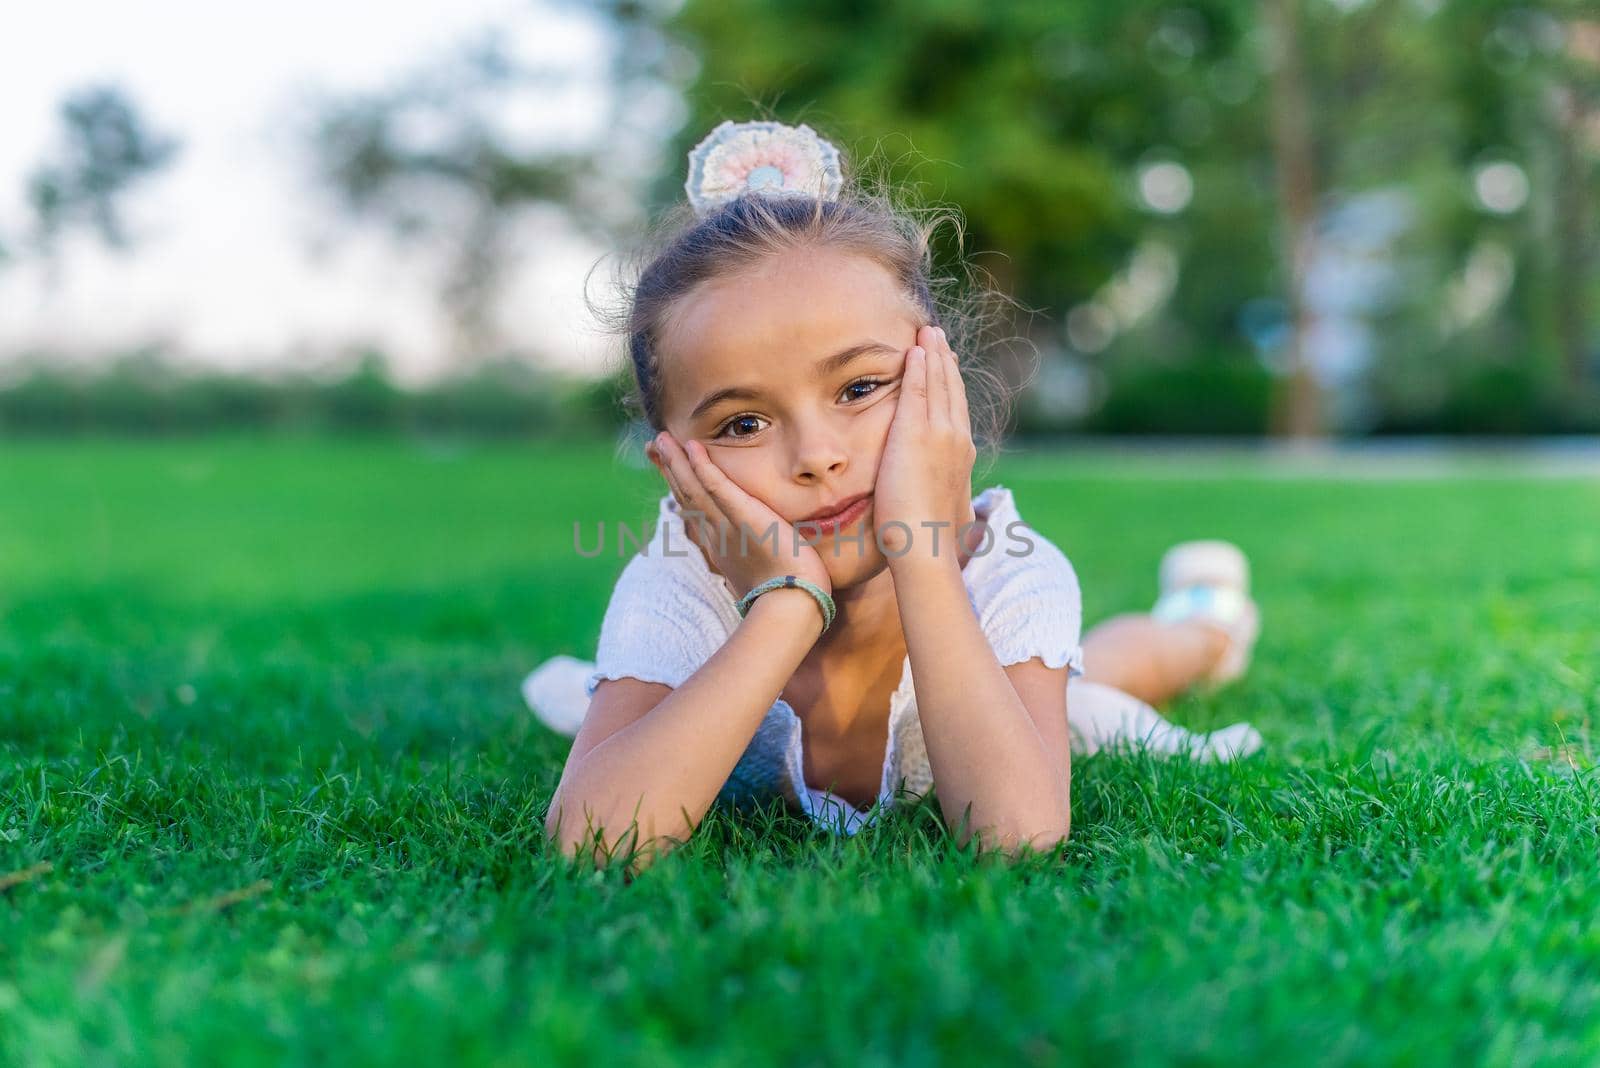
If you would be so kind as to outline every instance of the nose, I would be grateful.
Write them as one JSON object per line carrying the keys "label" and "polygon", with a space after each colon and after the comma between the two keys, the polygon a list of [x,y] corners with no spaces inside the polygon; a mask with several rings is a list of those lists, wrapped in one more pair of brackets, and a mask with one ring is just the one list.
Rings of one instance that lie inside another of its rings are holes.
{"label": "nose", "polygon": [[813,418],[799,427],[794,452],[794,477],[802,483],[812,483],[825,478],[835,478],[846,471],[848,463],[847,443],[841,430],[833,421],[826,418]]}

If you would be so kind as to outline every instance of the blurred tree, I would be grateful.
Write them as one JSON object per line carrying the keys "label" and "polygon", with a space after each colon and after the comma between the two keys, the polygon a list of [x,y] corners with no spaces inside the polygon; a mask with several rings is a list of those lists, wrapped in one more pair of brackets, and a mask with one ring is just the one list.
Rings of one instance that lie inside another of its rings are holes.
{"label": "blurred tree", "polygon": [[[1205,91],[1197,85],[1206,69],[1234,54],[1246,27],[1246,6],[1234,0],[1206,0],[1184,7],[1141,0],[1115,5],[1065,5],[1047,0],[1012,0],[1006,3],[856,4],[841,0],[809,5],[803,17],[779,0],[688,0],[667,27],[688,41],[702,60],[690,92],[690,121],[679,131],[667,172],[655,190],[657,205],[681,196],[681,156],[719,120],[767,110],[787,121],[812,121],[856,160],[962,207],[973,243],[1005,257],[988,268],[1023,300],[1058,308],[1064,299],[1086,296],[1120,266],[1145,226],[1131,172],[1153,149],[1175,147],[1175,128],[1187,120],[1204,125]],[[891,156],[902,137],[910,149],[901,157]]]}
{"label": "blurred tree", "polygon": [[[1258,363],[1279,377],[1271,427],[1304,435],[1362,426],[1358,393],[1403,407],[1401,423],[1441,410],[1454,383],[1482,382],[1481,363],[1559,364],[1577,381],[1594,346],[1595,63],[1585,0],[1132,0],[1116,5],[1065,5],[1049,0],[786,4],[775,0],[545,0],[593,14],[611,31],[609,126],[598,142],[560,152],[507,137],[495,118],[498,101],[559,76],[518,66],[499,35],[384,92],[330,100],[314,136],[323,173],[355,216],[380,220],[404,238],[448,240],[455,256],[442,294],[470,353],[490,349],[492,300],[509,261],[510,222],[532,205],[551,205],[604,241],[682,197],[684,153],[721,119],[767,117],[815,125],[864,169],[964,212],[966,246],[1006,292],[1047,313],[1020,324],[1056,362],[1090,369],[1079,381],[1198,383],[1249,379],[1248,373],[1122,374],[1119,366]],[[1344,308],[1329,320],[1310,313],[1311,297]],[[956,250],[947,229],[935,256],[946,266]]]}
{"label": "blurred tree", "polygon": [[[380,223],[403,241],[443,241],[450,252],[440,297],[457,333],[458,361],[478,361],[493,355],[500,342],[493,318],[496,301],[516,252],[514,222],[530,209],[541,206],[559,209],[569,223],[604,240],[637,221],[638,198],[628,176],[652,171],[656,132],[625,112],[613,114],[597,141],[571,148],[532,142],[515,134],[505,119],[519,100],[541,106],[572,74],[519,59],[508,46],[511,26],[504,24],[438,62],[416,69],[385,90],[328,97],[319,102],[310,138],[318,174],[353,218]],[[605,4],[595,8],[615,24],[611,79],[614,100],[634,106],[660,88],[676,55],[667,54],[647,7]],[[530,4],[521,17],[537,19],[542,13]]]}
{"label": "blurred tree", "polygon": [[[1249,0],[1133,1],[1112,5],[1062,4],[1048,0],[859,5],[840,0],[807,6],[803,17],[779,0],[689,0],[665,25],[694,49],[702,64],[689,93],[690,121],[677,135],[667,169],[653,189],[657,206],[681,196],[681,156],[720,119],[766,114],[791,122],[810,121],[866,169],[963,210],[968,246],[1000,287],[1047,316],[1021,326],[1050,355],[1068,348],[1087,360],[1105,361],[1119,350],[1140,362],[1164,362],[1248,351],[1237,325],[1238,307],[1274,286],[1273,215],[1273,153],[1254,4]],[[1182,315],[1163,321],[1160,306],[1171,303]]]}
{"label": "blurred tree", "polygon": [[[776,0],[688,0],[664,24],[702,59],[689,93],[690,117],[652,190],[656,207],[680,196],[682,154],[720,119],[762,116],[816,125],[859,160],[901,133],[918,155],[882,161],[965,211],[971,245],[997,254],[990,271],[1020,298],[1049,311],[1045,346],[1102,364],[1234,359],[1250,345],[1282,378],[1272,425],[1281,432],[1320,434],[1332,409],[1322,390],[1355,391],[1386,376],[1434,407],[1459,367],[1480,350],[1534,363],[1541,335],[1559,334],[1572,375],[1595,340],[1583,313],[1593,302],[1594,105],[1592,0],[1138,0],[1112,5],[1066,5],[1038,0],[853,3],[829,0],[797,10]],[[1567,191],[1528,211],[1483,197],[1481,168],[1499,162],[1491,182],[1534,173],[1535,188]],[[1357,274],[1392,268],[1396,282],[1360,299]],[[1307,313],[1307,286],[1321,302],[1346,305],[1338,321],[1320,322]],[[1372,224],[1379,194],[1398,237]],[[1506,277],[1523,283],[1509,302]]]}
{"label": "blurred tree", "polygon": [[129,188],[172,163],[180,144],[172,137],[152,130],[131,99],[121,89],[110,85],[86,87],[69,94],[61,104],[62,145],[55,157],[40,164],[28,179],[28,198],[35,216],[37,244],[42,251],[49,253],[64,232],[74,225],[87,226],[110,248],[124,249],[131,243],[118,204]]}
{"label": "blurred tree", "polygon": [[490,40],[439,66],[414,73],[392,89],[325,99],[312,130],[313,155],[323,178],[353,217],[380,222],[405,239],[435,239],[443,232],[451,253],[442,295],[463,351],[483,356],[494,344],[490,312],[508,252],[508,214],[534,203],[575,204],[585,169],[581,158],[560,153],[528,153],[515,148],[483,100],[497,94],[545,84],[549,74],[520,68]]}
{"label": "blurred tree", "polygon": [[1308,351],[1313,320],[1306,292],[1314,255],[1318,186],[1312,147],[1312,120],[1303,63],[1298,0],[1263,0],[1261,8],[1267,47],[1266,66],[1270,73],[1274,162],[1278,177],[1278,202],[1288,280],[1287,295],[1290,322],[1286,346],[1289,360],[1281,400],[1274,411],[1278,433],[1297,439],[1315,438],[1323,434],[1322,402]]}
{"label": "blurred tree", "polygon": [[1593,373],[1589,358],[1593,343],[1590,333],[1591,282],[1600,250],[1600,232],[1595,222],[1597,161],[1600,157],[1600,18],[1591,9],[1588,17],[1569,17],[1560,22],[1563,45],[1544,95],[1549,121],[1555,133],[1555,216],[1558,221],[1555,242],[1554,326],[1562,359],[1565,383],[1571,387],[1585,386]]}

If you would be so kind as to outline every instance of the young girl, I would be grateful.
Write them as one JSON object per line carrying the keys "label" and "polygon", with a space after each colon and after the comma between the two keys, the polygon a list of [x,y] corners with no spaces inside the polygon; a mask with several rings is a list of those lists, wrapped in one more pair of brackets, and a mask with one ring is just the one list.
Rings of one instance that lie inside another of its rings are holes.
{"label": "young girl", "polygon": [[1165,722],[1151,707],[1203,679],[1217,684],[1242,673],[1259,626],[1242,553],[1223,541],[1184,542],[1164,556],[1156,611],[1108,620],[1080,642],[1081,604],[1077,574],[1062,551],[1027,525],[1010,490],[998,484],[970,494],[978,439],[993,449],[1004,421],[996,405],[969,406],[965,377],[991,382],[963,360],[959,302],[938,299],[930,275],[930,230],[878,198],[846,185],[836,149],[804,126],[724,122],[690,153],[687,218],[633,286],[627,323],[638,407],[656,435],[645,451],[667,482],[653,539],[621,572],[603,621],[595,663],[557,656],[527,678],[523,694],[545,721],[576,736],[550,805],[546,828],[568,853],[626,851],[635,866],[689,837],[714,801],[738,803],[780,795],[827,829],[852,835],[905,792],[936,795],[942,817],[958,835],[1008,850],[1051,847],[1070,833],[1070,755],[1119,741],[1222,760],[1254,751],[1261,739],[1246,723],[1198,737]]}

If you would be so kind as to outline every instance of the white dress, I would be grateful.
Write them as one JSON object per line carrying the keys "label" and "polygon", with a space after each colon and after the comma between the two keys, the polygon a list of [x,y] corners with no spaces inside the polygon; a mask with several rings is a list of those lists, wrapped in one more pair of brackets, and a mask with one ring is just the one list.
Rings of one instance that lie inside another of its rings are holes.
{"label": "white dress", "polygon": [[[1081,597],[1076,571],[1060,549],[1021,520],[1010,488],[994,484],[972,500],[975,514],[986,521],[990,534],[961,571],[973,609],[1002,667],[1039,656],[1048,667],[1069,667],[1068,716],[1073,752],[1087,754],[1120,741],[1165,753],[1187,752],[1201,760],[1230,759],[1259,749],[1261,737],[1246,723],[1199,736],[1168,722],[1147,704],[1119,690],[1082,678]],[[734,589],[711,569],[687,532],[672,494],[661,496],[654,536],[626,565],[615,586],[602,623],[595,662],[559,655],[539,666],[523,682],[523,697],[544,722],[564,734],[575,735],[599,681],[627,677],[678,687],[715,654],[741,623]],[[917,708],[909,655],[890,703],[878,804],[865,810],[804,781],[802,721],[784,699],[774,701],[717,798],[734,806],[780,794],[819,824],[837,833],[854,834],[892,805],[898,790],[924,795],[934,783]]]}

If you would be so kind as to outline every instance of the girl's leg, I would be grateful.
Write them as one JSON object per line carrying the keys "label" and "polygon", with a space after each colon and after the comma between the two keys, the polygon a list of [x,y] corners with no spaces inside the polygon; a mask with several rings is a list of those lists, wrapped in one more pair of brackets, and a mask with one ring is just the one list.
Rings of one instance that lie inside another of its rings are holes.
{"label": "girl's leg", "polygon": [[1264,742],[1258,730],[1243,722],[1200,734],[1166,721],[1157,710],[1131,694],[1080,676],[1068,681],[1068,722],[1073,753],[1087,756],[1109,747],[1126,745],[1156,755],[1184,754],[1202,761],[1226,761],[1247,756],[1261,748]]}
{"label": "girl's leg", "polygon": [[1120,614],[1096,626],[1083,638],[1086,677],[1132,695],[1152,706],[1163,703],[1203,679],[1216,686],[1242,673],[1259,630],[1259,613],[1249,595],[1249,563],[1243,552],[1234,543],[1213,539],[1184,541],[1169,548],[1161,560],[1158,580],[1161,593],[1152,612]]}
{"label": "girl's leg", "polygon": [[1145,613],[1126,613],[1106,620],[1092,628],[1083,639],[1085,673],[1083,677],[1127,693],[1157,707],[1211,673],[1228,647],[1229,635],[1220,625],[1201,619],[1164,623]]}

